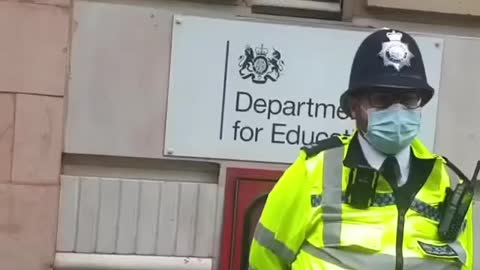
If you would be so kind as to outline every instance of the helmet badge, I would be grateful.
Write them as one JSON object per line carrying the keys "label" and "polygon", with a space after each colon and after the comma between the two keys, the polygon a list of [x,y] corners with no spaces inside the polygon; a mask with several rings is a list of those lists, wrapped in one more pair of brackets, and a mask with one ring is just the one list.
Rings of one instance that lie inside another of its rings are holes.
{"label": "helmet badge", "polygon": [[410,66],[410,61],[414,56],[410,51],[407,44],[406,44],[401,41],[403,34],[399,32],[393,31],[387,33],[386,35],[390,41],[382,43],[382,49],[378,55],[383,58],[384,66],[393,66],[398,72],[405,66]]}

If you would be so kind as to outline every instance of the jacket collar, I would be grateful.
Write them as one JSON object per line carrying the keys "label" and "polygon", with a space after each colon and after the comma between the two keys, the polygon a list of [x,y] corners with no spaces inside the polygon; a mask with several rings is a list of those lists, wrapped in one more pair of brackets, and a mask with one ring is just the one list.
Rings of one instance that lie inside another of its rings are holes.
{"label": "jacket collar", "polygon": [[344,159],[343,164],[344,162],[344,166],[351,168],[371,168],[363,153],[358,137],[359,136],[358,131],[356,131],[351,138],[349,143],[348,144],[347,152]]}
{"label": "jacket collar", "polygon": [[[409,176],[407,182],[419,182],[423,184],[430,174],[433,168],[435,162],[438,157],[430,152],[421,142],[419,139],[415,139],[410,145],[411,153],[411,164]],[[352,136],[349,143],[346,155],[343,162],[345,167],[354,168],[365,168],[374,169],[369,164],[362,151],[358,137],[359,135],[357,130]]]}

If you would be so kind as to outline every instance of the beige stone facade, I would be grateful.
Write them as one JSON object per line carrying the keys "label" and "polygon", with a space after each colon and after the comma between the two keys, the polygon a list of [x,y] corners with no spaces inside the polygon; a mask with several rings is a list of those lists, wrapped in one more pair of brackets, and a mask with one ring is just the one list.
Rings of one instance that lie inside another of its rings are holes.
{"label": "beige stone facade", "polygon": [[0,34],[1,38],[0,53],[0,127],[1,131],[0,144],[0,245],[0,269],[51,269],[54,257],[57,226],[59,183],[63,139],[64,119],[63,99],[65,95],[68,69],[70,24],[71,18],[71,1],[40,1],[0,1]]}

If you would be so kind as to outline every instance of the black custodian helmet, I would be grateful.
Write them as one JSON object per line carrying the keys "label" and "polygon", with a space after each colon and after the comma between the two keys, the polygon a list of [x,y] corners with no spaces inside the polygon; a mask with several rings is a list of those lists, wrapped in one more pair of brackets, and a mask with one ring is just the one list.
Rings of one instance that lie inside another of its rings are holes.
{"label": "black custodian helmet", "polygon": [[343,93],[340,99],[340,105],[345,113],[350,116],[351,115],[349,101],[351,95],[367,89],[382,88],[392,89],[392,91],[404,89],[416,89],[421,93],[422,101],[422,106],[429,102],[434,93],[434,89],[428,84],[424,65],[421,53],[417,44],[413,37],[406,33],[398,30],[384,28],[376,31],[365,38],[359,47],[355,55],[351,69],[349,85],[348,89]]}

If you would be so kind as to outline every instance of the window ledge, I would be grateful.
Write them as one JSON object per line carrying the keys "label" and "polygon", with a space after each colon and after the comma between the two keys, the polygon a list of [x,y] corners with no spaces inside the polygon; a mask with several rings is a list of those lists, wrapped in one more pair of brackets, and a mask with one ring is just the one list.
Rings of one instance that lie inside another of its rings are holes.
{"label": "window ledge", "polygon": [[152,270],[169,270],[173,269],[184,270],[212,270],[212,258],[176,257],[151,256],[135,255],[118,255],[96,254],[61,253],[60,253],[55,254],[54,270],[129,270],[133,269]]}

